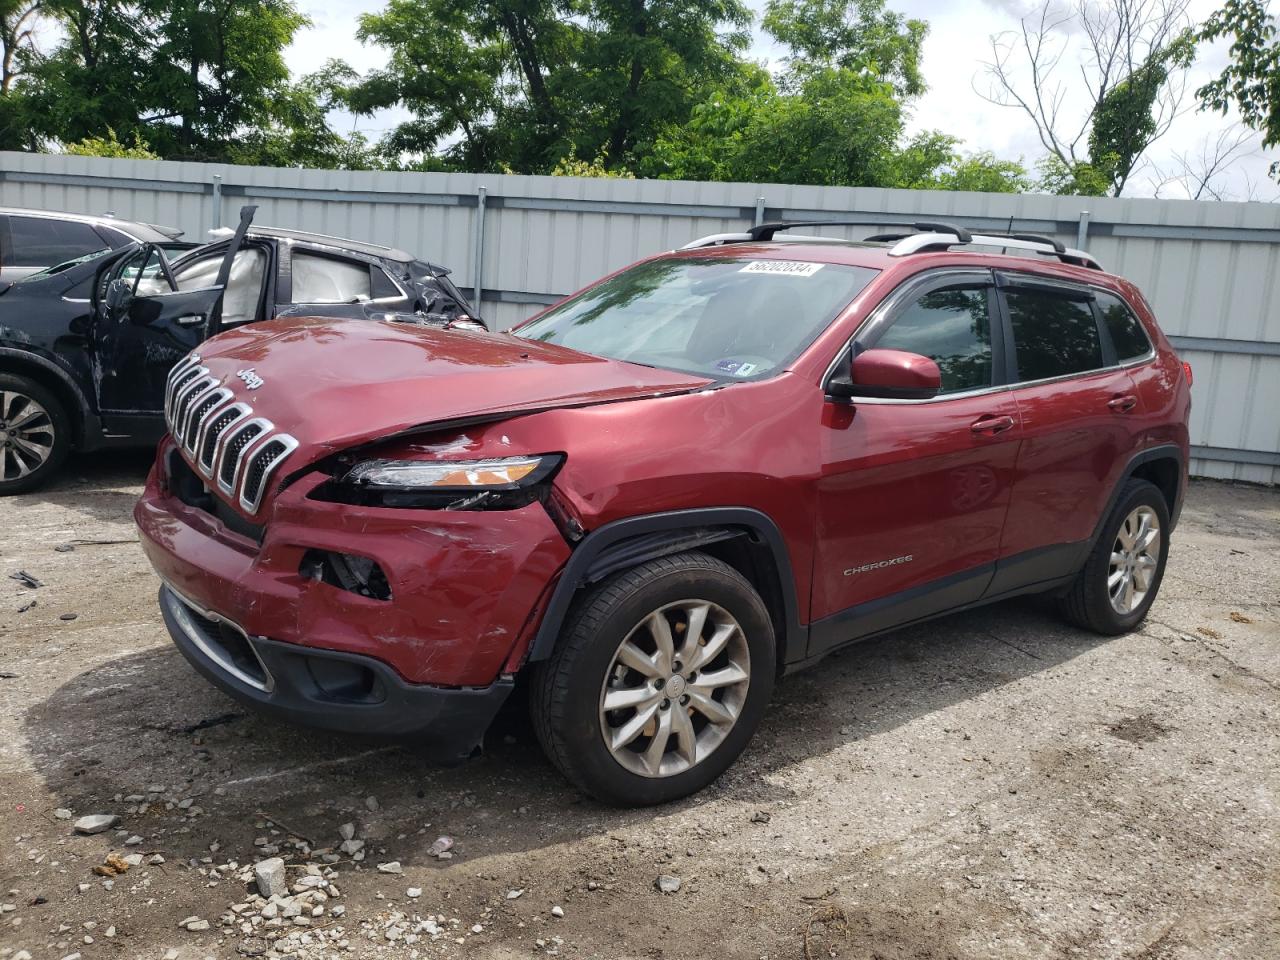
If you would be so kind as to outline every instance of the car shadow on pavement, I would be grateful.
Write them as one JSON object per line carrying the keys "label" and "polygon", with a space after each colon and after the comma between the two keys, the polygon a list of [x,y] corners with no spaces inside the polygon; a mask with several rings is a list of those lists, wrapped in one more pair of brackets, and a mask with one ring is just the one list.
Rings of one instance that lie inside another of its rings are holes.
{"label": "car shadow on pavement", "polygon": [[[786,768],[910,723],[923,723],[922,752],[933,738],[967,735],[933,723],[934,714],[1077,657],[1106,641],[1062,625],[1046,602],[1032,597],[937,620],[856,645],[781,683],[755,741],[727,774],[701,794],[660,810],[611,810],[579,796],[543,758],[521,712],[513,708],[489,734],[485,756],[448,769],[430,765],[408,746],[321,733],[261,718],[208,685],[171,646],[150,647],[88,669],[28,710],[22,724],[33,762],[59,805],[80,813],[125,812],[131,794],[157,797],[146,817],[126,816],[124,825],[144,838],[145,847],[185,858],[205,856],[215,840],[224,856],[252,859],[264,816],[320,847],[337,846],[339,824],[356,820],[371,849],[408,862],[427,859],[426,850],[438,834],[452,835],[467,858],[547,846],[618,829],[717,800],[755,806],[791,797]],[[856,777],[875,768],[875,754],[849,749],[846,776]],[[190,796],[195,814],[176,805]]]}
{"label": "car shadow on pavement", "polygon": [[155,456],[155,450],[149,447],[101,451],[85,454],[73,454],[48,483],[30,492],[6,498],[5,508],[23,509],[46,503],[86,515],[94,520],[108,522],[132,522],[132,510],[138,498],[138,487],[145,479]]}

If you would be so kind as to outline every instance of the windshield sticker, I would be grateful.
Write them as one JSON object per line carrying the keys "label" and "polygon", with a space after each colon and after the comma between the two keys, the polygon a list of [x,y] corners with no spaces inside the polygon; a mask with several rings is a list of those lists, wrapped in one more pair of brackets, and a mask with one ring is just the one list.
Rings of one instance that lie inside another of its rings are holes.
{"label": "windshield sticker", "polygon": [[764,260],[762,261],[752,261],[739,271],[746,273],[766,274],[807,277],[811,276],[820,270],[824,264],[806,262],[775,260]]}
{"label": "windshield sticker", "polygon": [[749,376],[759,369],[759,364],[739,362],[727,359],[719,360],[715,365],[715,369],[719,371],[739,377]]}

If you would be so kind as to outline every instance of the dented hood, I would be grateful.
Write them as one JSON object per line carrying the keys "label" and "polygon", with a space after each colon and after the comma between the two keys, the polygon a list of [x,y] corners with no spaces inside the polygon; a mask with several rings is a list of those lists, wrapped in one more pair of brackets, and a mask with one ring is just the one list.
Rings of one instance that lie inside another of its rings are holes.
{"label": "dented hood", "polygon": [[295,438],[300,446],[290,458],[292,469],[344,448],[433,424],[648,397],[694,390],[712,382],[704,378],[587,355],[567,348],[508,335],[437,329],[385,321],[295,318],[245,326],[212,339],[199,348],[202,364],[260,416]]}

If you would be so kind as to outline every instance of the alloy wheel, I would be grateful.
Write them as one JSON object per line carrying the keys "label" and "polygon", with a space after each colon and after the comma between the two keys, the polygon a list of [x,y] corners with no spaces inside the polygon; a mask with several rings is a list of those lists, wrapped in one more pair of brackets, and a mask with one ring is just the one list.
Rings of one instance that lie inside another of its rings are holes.
{"label": "alloy wheel", "polygon": [[1160,521],[1154,509],[1141,504],[1128,514],[1121,525],[1112,548],[1108,572],[1107,589],[1113,609],[1121,615],[1128,615],[1141,605],[1150,590],[1159,561],[1162,544]]}
{"label": "alloy wheel", "polygon": [[31,397],[17,391],[0,391],[0,480],[8,481],[25,478],[41,467],[50,457],[54,448],[55,430],[52,418],[44,406]]}
{"label": "alloy wheel", "polygon": [[600,694],[601,731],[613,759],[631,772],[646,777],[669,777],[685,772],[707,758],[721,744],[739,719],[750,685],[750,656],[745,634],[736,619],[721,606],[706,600],[694,599],[667,604],[653,611],[631,630],[615,652]]}

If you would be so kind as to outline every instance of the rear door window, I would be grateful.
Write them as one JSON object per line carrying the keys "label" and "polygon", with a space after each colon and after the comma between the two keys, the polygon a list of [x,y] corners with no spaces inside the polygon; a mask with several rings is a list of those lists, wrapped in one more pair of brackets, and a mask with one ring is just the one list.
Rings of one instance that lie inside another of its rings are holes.
{"label": "rear door window", "polygon": [[309,253],[296,249],[292,256],[292,302],[296,304],[317,303],[351,303],[370,300],[372,296],[370,267],[367,263]]}
{"label": "rear door window", "polygon": [[1147,355],[1153,349],[1140,321],[1124,301],[1112,294],[1098,293],[1095,298],[1103,323],[1109,334],[1115,348],[1118,362],[1122,363]]}
{"label": "rear door window", "polygon": [[50,218],[10,215],[9,219],[10,247],[8,251],[8,266],[52,266],[111,246],[87,224]]}
{"label": "rear door window", "polygon": [[1016,357],[1017,379],[1022,382],[1046,379],[1086,372],[1104,367],[1101,340],[1091,303],[1087,295],[1028,288],[1014,288],[1005,289],[1004,296],[1011,322]]}
{"label": "rear door window", "polygon": [[959,287],[928,292],[917,299],[892,321],[892,325],[875,341],[875,347],[905,351],[932,358],[939,366],[943,394],[984,388],[992,385],[992,344],[987,287]]}

